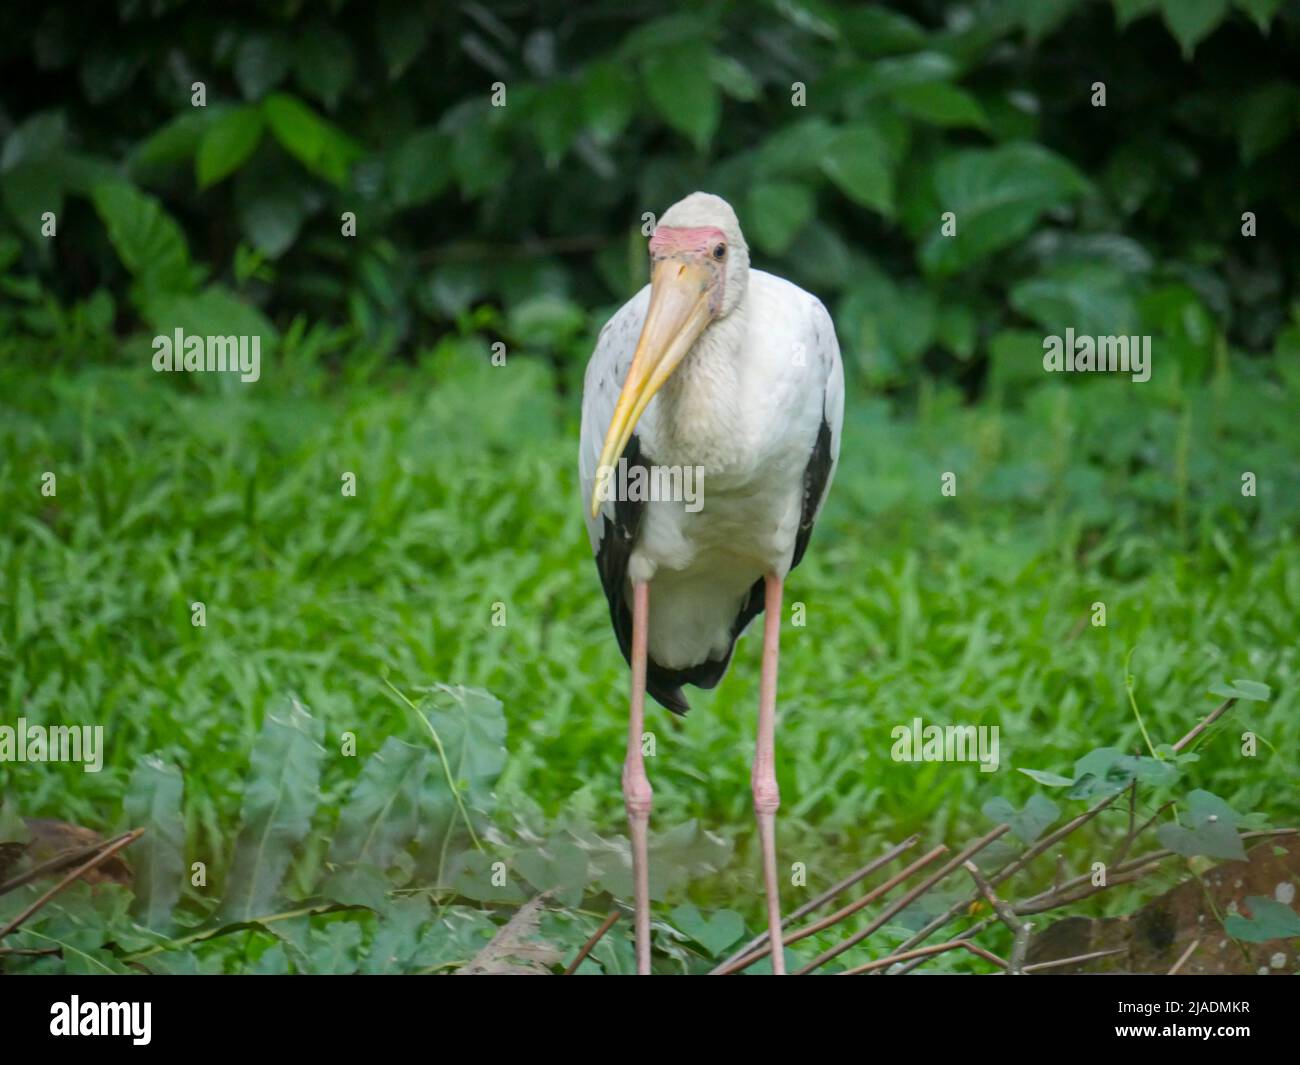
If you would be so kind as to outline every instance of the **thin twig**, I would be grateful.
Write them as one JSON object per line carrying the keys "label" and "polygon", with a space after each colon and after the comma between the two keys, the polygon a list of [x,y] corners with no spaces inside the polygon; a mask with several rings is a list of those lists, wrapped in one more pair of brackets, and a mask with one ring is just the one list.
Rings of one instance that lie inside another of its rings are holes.
{"label": "thin twig", "polygon": [[1,940],[42,907],[86,872],[105,861],[114,854],[128,846],[145,833],[145,828],[138,828],[117,838],[104,849],[75,869],[43,894],[24,910],[12,919],[0,932]]}
{"label": "thin twig", "polygon": [[1176,975],[1184,964],[1190,957],[1199,945],[1201,939],[1198,938],[1191,943],[1180,957],[1171,968],[1167,975]]}
{"label": "thin twig", "polygon": [[[803,927],[790,935],[782,937],[782,946],[789,945],[834,925],[857,912],[901,883],[917,871],[947,853],[947,846],[938,845],[861,898],[823,918]],[[729,975],[744,969],[768,955],[772,949],[769,937],[756,950],[719,970],[717,975]]]}
{"label": "thin twig", "polygon": [[[1101,800],[1092,807],[1040,841],[988,879],[996,886],[1015,874],[1044,851],[1110,806],[1123,791],[1119,791]],[[909,949],[920,944],[970,906],[976,897],[972,896],[955,904],[942,914],[929,922],[903,944],[901,949]],[[1229,698],[1203,719],[1171,747],[1176,752],[1180,751],[1236,704],[1236,698]],[[907,973],[920,962],[909,962],[902,971]]]}
{"label": "thin twig", "polygon": [[1125,874],[1115,874],[1108,877],[1106,882],[1101,884],[1089,884],[1082,890],[1075,891],[1069,894],[1058,894],[1054,889],[1033,898],[1016,904],[1014,908],[1017,915],[1030,916],[1052,910],[1078,902],[1113,887],[1139,880],[1146,875],[1146,871],[1136,870]]}
{"label": "thin twig", "polygon": [[1116,954],[1126,953],[1126,948],[1116,948],[1078,955],[1070,957],[1029,964],[1024,966],[1022,971],[1027,974],[1044,970],[1087,961]]}
{"label": "thin twig", "polygon": [[1235,705],[1237,701],[1236,697],[1230,697],[1203,719],[1176,743],[1172,747],[1175,752],[1179,752],[1221,717],[1225,713]]}
{"label": "thin twig", "polygon": [[1012,931],[1014,938],[1009,973],[1020,976],[1023,972],[1024,959],[1028,949],[1031,927],[1029,923],[1018,920],[1015,909],[1000,898],[972,861],[965,861],[963,865],[1000,920]]}
{"label": "thin twig", "polygon": [[[886,851],[794,911],[782,920],[782,928],[786,927],[830,901],[917,843],[921,834],[916,833]],[[765,931],[756,936],[717,965],[708,975],[720,975],[721,971],[759,947],[769,938]]]}
{"label": "thin twig", "polygon": [[563,975],[573,975],[582,962],[589,955],[591,951],[603,936],[619,918],[621,912],[617,909],[613,909],[607,916],[601,924],[585,943],[567,969]]}
{"label": "thin twig", "polygon": [[22,874],[0,885],[0,895],[3,895],[43,876],[52,874],[68,867],[83,858],[96,853],[122,837],[120,836],[110,840],[98,840],[82,847],[60,853]]}
{"label": "thin twig", "polygon": [[1135,827],[1136,823],[1137,781],[1135,777],[1127,788],[1129,795],[1128,827],[1125,837],[1117,849],[1110,864],[1120,861],[1126,856],[1136,835]]}
{"label": "thin twig", "polygon": [[1115,865],[1123,861],[1127,856],[1137,838],[1151,827],[1161,815],[1175,804],[1175,800],[1169,800],[1161,805],[1141,826],[1134,829],[1130,821],[1130,830],[1114,854],[1109,864]]}
{"label": "thin twig", "polygon": [[[996,886],[1013,875],[1040,854],[1110,805],[1121,792],[1116,793],[1101,801],[1031,847],[1018,858],[1013,860],[989,878],[990,883]],[[978,892],[955,903],[946,911],[930,921],[900,946],[905,950],[919,945],[978,900]]]}
{"label": "thin twig", "polygon": [[[1113,868],[1106,884],[1095,885],[1094,889],[1080,894],[1070,894],[1074,889],[1091,881],[1092,873],[1081,874],[1062,884],[1023,901],[1017,905],[1017,912],[1023,915],[1041,912],[1071,903],[1121,883],[1128,883],[1140,877],[1127,875],[1170,857],[1176,856],[1177,852],[1162,848],[1118,864]],[[1281,828],[1246,832],[1239,834],[1242,840],[1299,834],[1300,828]]]}
{"label": "thin twig", "polygon": [[952,871],[1006,833],[1010,826],[1003,823],[987,834],[973,842],[928,878],[886,908],[870,923],[863,929],[827,950],[798,971],[797,975],[806,975],[849,949],[877,930],[888,920],[948,876]]}
{"label": "thin twig", "polygon": [[982,947],[963,939],[956,939],[944,943],[920,948],[874,960],[845,971],[837,975],[856,975],[887,968],[894,964],[914,959],[922,959],[956,949],[964,949],[1004,969],[1008,969],[1008,962]]}

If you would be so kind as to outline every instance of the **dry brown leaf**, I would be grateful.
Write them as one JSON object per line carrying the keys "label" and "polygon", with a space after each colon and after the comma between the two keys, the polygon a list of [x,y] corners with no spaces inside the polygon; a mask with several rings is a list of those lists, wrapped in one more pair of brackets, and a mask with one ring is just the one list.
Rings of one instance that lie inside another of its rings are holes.
{"label": "dry brown leaf", "polygon": [[560,960],[563,952],[548,943],[531,938],[538,933],[543,906],[546,896],[544,892],[523,905],[498,932],[483,950],[458,971],[457,975],[550,975],[549,967]]}
{"label": "dry brown leaf", "polygon": [[[12,843],[0,845],[0,882],[19,876],[26,870],[43,864],[63,854],[72,854],[104,839],[99,833],[84,827],[53,819],[24,818],[30,837],[26,844]],[[132,871],[120,855],[115,855],[87,872],[80,878],[93,885],[112,883],[129,886],[133,883]],[[64,874],[69,866],[54,866],[46,875],[51,877]]]}

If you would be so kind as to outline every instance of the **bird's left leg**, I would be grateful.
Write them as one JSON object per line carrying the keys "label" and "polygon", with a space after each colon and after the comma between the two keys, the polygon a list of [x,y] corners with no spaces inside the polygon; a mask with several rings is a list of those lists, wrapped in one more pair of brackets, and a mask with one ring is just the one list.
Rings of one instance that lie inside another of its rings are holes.
{"label": "bird's left leg", "polygon": [[648,613],[649,588],[645,582],[633,584],[633,596],[631,656],[631,685],[628,742],[622,780],[630,831],[634,888],[634,920],[637,975],[649,975],[651,971],[650,926],[650,906],[648,880],[648,827],[653,794],[644,766],[642,743],[647,667]]}
{"label": "bird's left leg", "polygon": [[765,577],[765,614],[763,654],[760,683],[760,706],[756,750],[751,779],[754,802],[761,844],[773,974],[784,975],[785,971],[775,847],[775,821],[780,799],[775,770],[775,726],[780,627],[782,606],[783,580],[770,574]]}

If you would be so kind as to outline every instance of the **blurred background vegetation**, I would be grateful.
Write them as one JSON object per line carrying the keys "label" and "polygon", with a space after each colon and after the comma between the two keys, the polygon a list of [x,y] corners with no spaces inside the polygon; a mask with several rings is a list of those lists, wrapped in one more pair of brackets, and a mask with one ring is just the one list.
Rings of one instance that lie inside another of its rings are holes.
{"label": "blurred background vegetation", "polygon": [[[604,4],[273,3],[218,13],[201,4],[123,0],[107,5],[65,3],[4,13],[0,264],[7,270],[5,322],[67,351],[67,341],[114,346],[121,332],[169,326],[178,316],[255,326],[272,339],[302,320],[342,327],[376,353],[405,354],[452,331],[503,338],[513,349],[548,354],[565,371],[584,350],[590,310],[625,299],[644,282],[643,212],[659,212],[689,189],[708,187],[735,202],[760,262],[823,296],[864,384],[876,390],[915,387],[921,371],[978,391],[988,379],[1023,375],[1040,330],[1158,335],[1163,378],[1203,379],[1222,344],[1258,356],[1300,349],[1291,301],[1300,253],[1294,175],[1300,162],[1297,5],[1276,0],[1003,0],[887,6],[802,3]],[[938,216],[949,209],[961,219],[956,240],[939,236]],[[41,237],[41,214],[58,214],[58,240]],[[356,239],[340,238],[342,212],[356,213]],[[1242,238],[1244,211],[1257,216],[1257,236]],[[205,84],[206,107],[192,107],[194,82]]]}
{"label": "blurred background vegetation", "polygon": [[[1295,813],[1297,627],[1300,610],[1300,358],[1300,3],[1295,0],[979,0],[950,3],[270,3],[224,7],[173,0],[119,0],[0,10],[0,474],[0,674],[6,718],[109,724],[108,768],[0,765],[24,813],[119,825],[126,782],[142,753],[156,752],[185,772],[185,838],[217,864],[233,833],[250,748],[270,700],[296,690],[333,734],[356,729],[371,752],[390,734],[426,741],[384,678],[407,690],[434,680],[486,688],[500,699],[510,758],[495,785],[512,816],[537,826],[574,816],[618,833],[624,677],[582,531],[574,472],[581,373],[601,324],[645,279],[644,218],[698,187],[733,201],[759,265],[820,295],[834,315],[850,382],[844,454],[836,490],[791,594],[811,611],[783,648],[782,849],[810,862],[822,887],[886,838],[987,828],[979,806],[994,793],[1022,801],[1033,787],[1010,766],[1058,771],[1095,746],[1140,741],[1125,682],[1127,652],[1156,737],[1171,742],[1213,705],[1206,689],[1238,675],[1271,684],[1274,699],[1245,708],[1272,753],[1247,764],[1230,736],[1203,754],[1199,784],[1274,821]],[[661,719],[655,819],[664,832],[693,818],[742,845],[691,890],[749,913],[756,896],[747,780],[758,672],[743,647],[726,685],[700,699],[683,727]],[[888,762],[888,728],[912,718],[1002,725],[1004,773]],[[1150,382],[1044,375],[1042,339],[1065,331],[1153,336]],[[180,327],[191,333],[263,337],[261,381],[152,373],[150,338]],[[314,862],[356,766],[328,763]],[[1112,609],[1107,629],[1081,623],[1098,598]],[[340,499],[341,472],[358,472],[358,498]],[[937,492],[942,471],[959,473],[956,499]],[[208,629],[191,627],[192,601],[208,603]],[[59,473],[57,498],[39,496],[44,470]],[[957,236],[940,237],[941,212],[956,212]]]}

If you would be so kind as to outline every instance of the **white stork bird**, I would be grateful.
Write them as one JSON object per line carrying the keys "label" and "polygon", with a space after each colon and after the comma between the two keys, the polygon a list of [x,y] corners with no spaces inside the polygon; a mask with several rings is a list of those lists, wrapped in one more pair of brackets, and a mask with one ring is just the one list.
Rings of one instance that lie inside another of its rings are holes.
{"label": "white stork bird", "polygon": [[[632,840],[638,973],[651,972],[647,840],[652,791],[642,759],[645,690],[678,715],[689,710],[682,684],[712,689],[725,673],[738,636],[755,616],[766,611],[757,741],[751,784],[761,841],[773,971],[785,973],[775,852],[775,816],[779,803],[774,747],[779,632],[784,578],[802,557],[837,464],[843,413],[843,372],[833,323],[821,301],[784,279],[750,268],[748,249],[732,206],[715,195],[696,192],[668,208],[649,240],[651,281],[604,326],[585,374],[579,465],[588,531],[619,643],[632,674],[629,732],[622,781]],[[647,500],[635,488],[619,497],[618,487],[675,467],[702,473],[701,499]]]}

